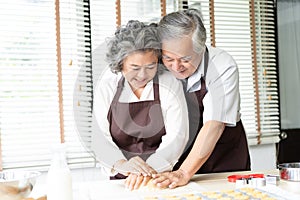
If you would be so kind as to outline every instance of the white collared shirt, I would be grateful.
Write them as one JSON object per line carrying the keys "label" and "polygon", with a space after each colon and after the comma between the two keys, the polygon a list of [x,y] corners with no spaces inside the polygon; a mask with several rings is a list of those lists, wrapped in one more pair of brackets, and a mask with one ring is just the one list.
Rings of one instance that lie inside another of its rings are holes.
{"label": "white collared shirt", "polygon": [[[161,106],[166,131],[166,135],[162,136],[162,141],[156,152],[149,157],[146,162],[158,172],[166,171],[170,171],[182,153],[188,140],[189,131],[188,128],[188,112],[181,82],[176,79],[170,72],[164,70],[164,74],[159,74],[159,87]],[[108,111],[113,98],[116,92],[118,83],[121,77],[121,73],[115,74],[110,71],[108,68],[101,77],[96,85],[94,95],[94,105],[93,109],[94,119],[94,128],[92,142],[92,149],[100,163],[110,171],[110,170],[115,162],[121,159],[126,159],[120,150],[113,141],[109,129],[109,123],[107,119]],[[123,89],[118,102],[134,102],[150,100],[154,100],[153,80],[147,84],[142,93],[139,100],[132,91],[127,81],[125,80]]]}
{"label": "white collared shirt", "polygon": [[[203,100],[204,109],[203,118],[203,123],[212,120],[223,122],[228,126],[235,126],[240,119],[240,105],[239,82],[239,77],[238,68],[236,63],[234,59],[228,53],[221,49],[207,46],[209,54],[208,66],[205,80],[206,84],[207,93]],[[202,61],[196,72],[191,76],[187,80],[187,91],[192,92],[200,90],[201,86],[200,78],[204,75],[204,54],[202,60]]]}

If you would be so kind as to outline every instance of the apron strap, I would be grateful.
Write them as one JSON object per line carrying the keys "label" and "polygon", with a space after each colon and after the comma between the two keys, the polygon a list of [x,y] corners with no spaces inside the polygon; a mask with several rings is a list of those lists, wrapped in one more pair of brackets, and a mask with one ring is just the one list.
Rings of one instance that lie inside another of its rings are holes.
{"label": "apron strap", "polygon": [[209,56],[208,48],[206,47],[204,58],[204,76],[202,77],[205,81],[208,66],[208,62]]}
{"label": "apron strap", "polygon": [[112,101],[112,103],[116,103],[118,100],[121,94],[122,90],[124,86],[124,82],[125,80],[124,76],[122,76],[118,83],[117,90],[115,95]]}
{"label": "apron strap", "polygon": [[154,96],[154,100],[160,100],[159,93],[159,84],[158,77],[158,73],[156,73],[155,77],[153,79],[153,84]]}

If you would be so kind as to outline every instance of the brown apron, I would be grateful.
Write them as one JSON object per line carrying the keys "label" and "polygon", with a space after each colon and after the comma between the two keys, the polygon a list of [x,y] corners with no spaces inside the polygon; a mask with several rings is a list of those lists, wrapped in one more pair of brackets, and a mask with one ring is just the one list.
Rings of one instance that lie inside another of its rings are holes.
{"label": "brown apron", "polygon": [[[235,171],[250,170],[250,158],[246,136],[244,128],[241,121],[237,122],[235,127],[230,127],[226,126],[211,155],[201,168],[195,173],[199,174],[205,173],[226,172]],[[203,125],[203,114],[204,108],[203,103],[203,99],[207,92],[206,88],[205,77],[207,71],[208,63],[208,49],[206,48],[204,59],[204,75],[201,79],[201,90],[189,93],[185,90],[185,94],[188,106],[189,118],[190,135],[189,141],[184,152],[180,158],[178,162],[174,167],[173,170],[179,169],[180,166],[183,162],[191,150],[198,134]]]}
{"label": "brown apron", "polygon": [[[162,136],[166,134],[160,103],[159,92],[158,76],[156,75],[153,80],[154,100],[126,103],[118,102],[123,88],[125,80],[123,76],[119,81],[117,91],[114,97],[108,112],[107,118],[110,124],[110,132],[113,140],[128,160],[134,156],[138,156],[145,160],[152,154],[154,153],[159,146],[162,140]],[[127,178],[119,173],[116,177],[111,177],[111,179]]]}

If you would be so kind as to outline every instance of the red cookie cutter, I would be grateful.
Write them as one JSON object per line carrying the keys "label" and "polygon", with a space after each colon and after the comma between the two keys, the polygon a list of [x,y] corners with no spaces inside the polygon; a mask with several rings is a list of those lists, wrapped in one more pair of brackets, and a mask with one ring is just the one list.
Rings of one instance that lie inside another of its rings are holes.
{"label": "red cookie cutter", "polygon": [[264,174],[247,174],[245,175],[231,175],[227,177],[229,182],[236,182],[236,180],[240,179],[244,179],[259,178],[264,178]]}

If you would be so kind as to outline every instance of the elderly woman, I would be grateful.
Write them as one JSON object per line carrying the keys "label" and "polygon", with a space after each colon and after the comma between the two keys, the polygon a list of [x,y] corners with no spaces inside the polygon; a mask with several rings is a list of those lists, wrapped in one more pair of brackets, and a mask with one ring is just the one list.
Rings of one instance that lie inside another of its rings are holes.
{"label": "elderly woman", "polygon": [[157,29],[155,25],[146,25],[138,21],[129,21],[126,27],[119,28],[116,32],[114,37],[109,40],[108,45],[108,51],[106,57],[110,69],[105,71],[97,84],[94,97],[94,107],[93,111],[99,127],[99,131],[94,131],[92,143],[92,147],[97,159],[105,169],[105,171],[110,173],[111,179],[128,177],[126,181],[126,186],[130,189],[136,189],[142,184],[146,184],[153,173],[171,171],[184,149],[188,139],[188,115],[186,103],[181,83],[167,71],[162,69],[159,65],[159,58],[161,55],[161,47],[157,35]]}

